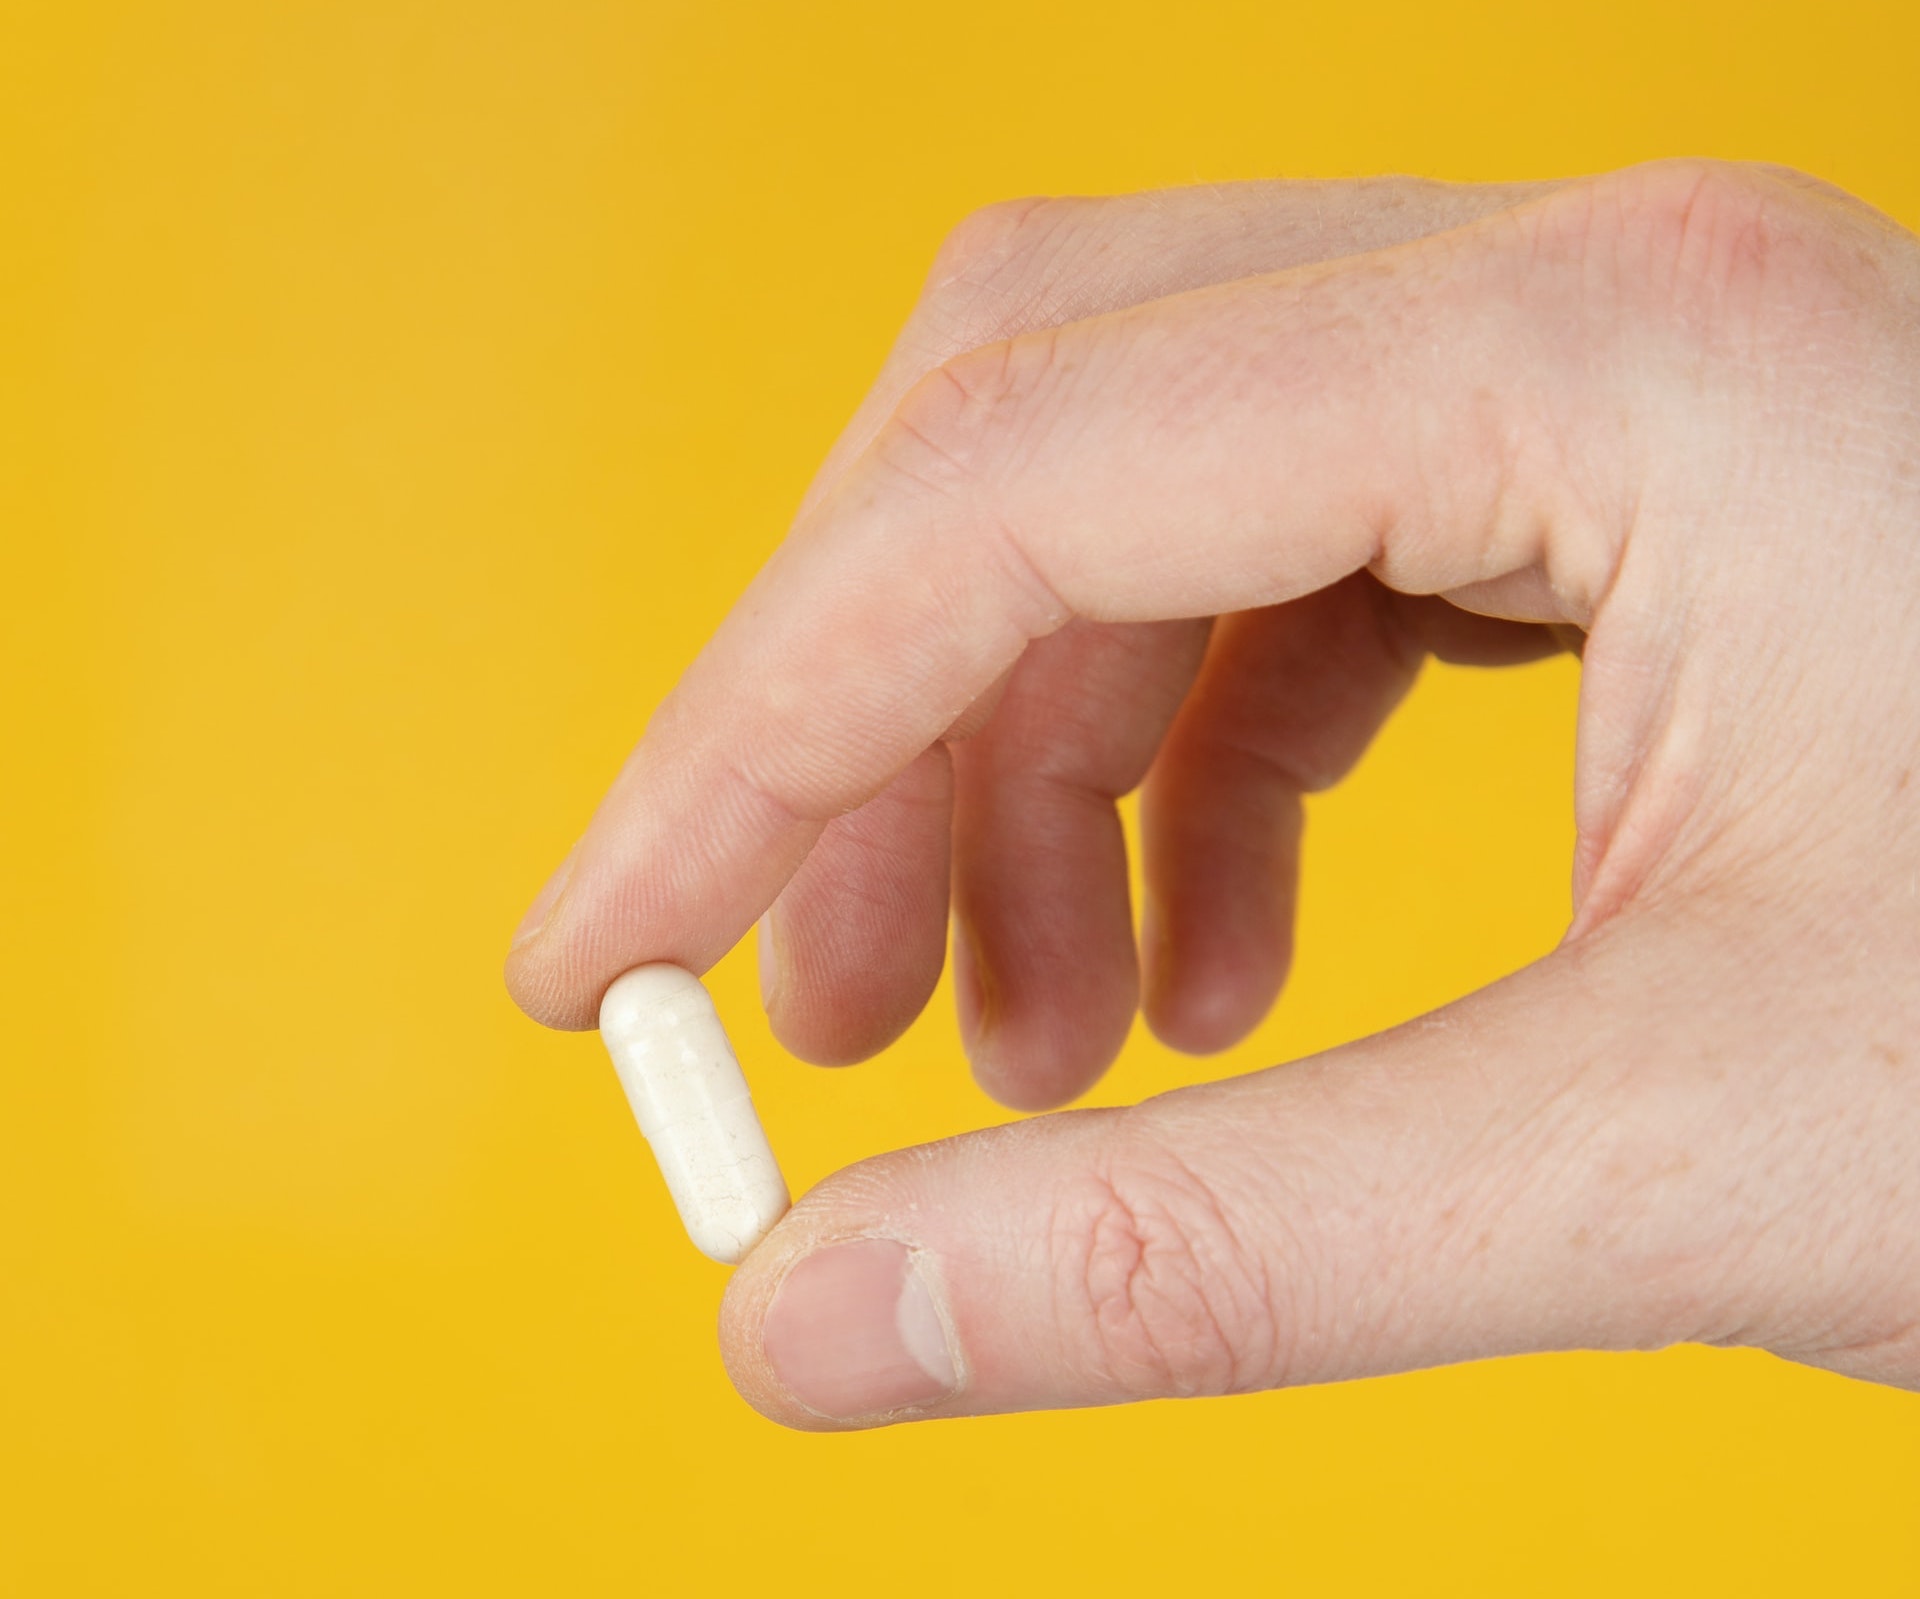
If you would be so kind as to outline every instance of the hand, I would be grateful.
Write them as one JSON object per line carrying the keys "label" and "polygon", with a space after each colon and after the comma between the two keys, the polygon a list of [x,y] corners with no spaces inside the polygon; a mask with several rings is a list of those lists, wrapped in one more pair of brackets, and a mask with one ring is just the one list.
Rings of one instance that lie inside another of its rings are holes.
{"label": "hand", "polygon": [[[1161,1038],[1199,1051],[1240,1037],[1272,1001],[1287,963],[1300,796],[1340,777],[1405,690],[1421,658],[1517,661],[1583,635],[1574,920],[1552,956],[1423,1020],[1305,1061],[1114,1111],[1068,1112],[865,1162],[814,1189],[732,1279],[722,1319],[729,1369],[756,1407],[802,1428],[1261,1388],[1528,1350],[1739,1342],[1877,1380],[1920,1386],[1920,276],[1920,242],[1837,189],[1780,170],[1682,161],[1557,185],[1280,184],[992,209],[956,234],[875,393],[833,453],[789,537],[666,701],[508,962],[514,995],[540,1021],[585,1028],[608,981],[643,960],[707,967],[771,904],[768,1004],[778,1035],[802,1056],[847,1061],[882,1047],[919,1011],[940,972],[951,881],[963,1030],[980,1082],[1010,1106],[1046,1108],[1083,1091],[1115,1053],[1138,1002]],[[1114,797],[1143,782],[1147,924],[1137,965]]]}

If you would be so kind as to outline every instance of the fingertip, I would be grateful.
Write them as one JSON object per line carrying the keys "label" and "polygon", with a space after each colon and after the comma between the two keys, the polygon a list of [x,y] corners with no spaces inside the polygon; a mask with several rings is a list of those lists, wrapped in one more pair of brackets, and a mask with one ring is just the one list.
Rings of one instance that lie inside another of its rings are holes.
{"label": "fingertip", "polygon": [[578,984],[570,983],[556,970],[550,955],[534,941],[513,947],[506,959],[502,976],[510,998],[531,1019],[542,1026],[561,1031],[590,1031],[598,1026],[599,991],[584,995]]}
{"label": "fingertip", "polygon": [[988,1046],[976,1041],[968,1047],[969,1068],[975,1084],[993,1101],[1007,1109],[1024,1114],[1036,1114],[1063,1108],[1092,1086],[1102,1071],[1065,1071],[1058,1063],[1027,1060],[1010,1066]]}
{"label": "fingertip", "polygon": [[996,1104],[1027,1114],[1061,1109],[1091,1089],[1118,1057],[1131,1027],[1134,1008],[1130,1002],[1123,1012],[1116,1006],[1104,1016],[1092,1007],[1081,1007],[1072,1014],[1024,1011],[997,1019],[962,1018],[962,1041],[974,1081]]}
{"label": "fingertip", "polygon": [[1247,995],[1218,984],[1189,986],[1151,997],[1143,1011],[1153,1036],[1163,1045],[1192,1057],[1220,1053],[1242,1042],[1260,1024],[1271,1005],[1270,997],[1250,1003]]}
{"label": "fingertip", "polygon": [[804,914],[791,919],[786,895],[760,920],[757,944],[763,1002],[774,1037],[795,1057],[814,1066],[838,1068],[868,1060],[895,1042],[920,1015],[937,984],[944,957],[937,909],[925,914],[902,906],[875,925],[863,925],[861,916],[825,916],[809,882],[806,896],[796,895]]}
{"label": "fingertip", "polygon": [[539,1024],[559,1030],[589,1030],[597,1024],[598,993],[584,1001],[575,985],[568,983],[555,957],[556,946],[551,934],[561,919],[581,845],[576,841],[544,883],[513,930],[502,974],[510,997],[522,1011]]}
{"label": "fingertip", "polygon": [[794,1238],[790,1215],[734,1270],[723,1293],[718,1318],[718,1337],[723,1366],[731,1383],[744,1401],[759,1414],[776,1424],[800,1431],[841,1431],[841,1424],[802,1405],[788,1392],[766,1355],[762,1330],[770,1302],[784,1275],[805,1250],[805,1243]]}
{"label": "fingertip", "polygon": [[1219,1053],[1240,1043],[1264,1021],[1283,989],[1292,959],[1292,930],[1285,917],[1277,917],[1227,945],[1194,951],[1163,932],[1164,921],[1150,909],[1143,943],[1144,991],[1141,1011],[1150,1031],[1161,1043],[1184,1054],[1198,1056]]}
{"label": "fingertip", "polygon": [[844,1431],[898,1422],[926,1415],[962,1388],[962,1371],[935,1266],[912,1240],[897,1236],[873,1212],[871,1188],[842,1174],[807,1197],[733,1273],[720,1306],[719,1335],[723,1364],[738,1393],[756,1412],[780,1425],[803,1431]]}
{"label": "fingertip", "polygon": [[759,1350],[757,1329],[741,1334],[728,1330],[728,1306],[733,1303],[731,1285],[722,1306],[721,1341],[722,1364],[732,1385],[745,1403],[766,1420],[791,1430],[807,1432],[828,1432],[848,1430],[844,1425],[814,1414],[790,1399],[767,1372],[766,1363]]}
{"label": "fingertip", "polygon": [[1025,922],[1009,915],[1006,898],[983,892],[977,880],[955,909],[952,957],[955,1001],[962,1044],[975,1083],[997,1104],[1026,1113],[1062,1108],[1089,1090],[1119,1057],[1139,1005],[1139,966],[1125,906],[1124,881],[1106,916],[1084,916],[1077,928],[1056,929],[1036,943],[1025,942],[1041,916],[1053,916],[1059,902],[1040,897]]}
{"label": "fingertip", "polygon": [[1169,998],[1159,998],[1146,1006],[1146,1027],[1162,1044],[1187,1056],[1210,1056],[1231,1048],[1260,1025],[1260,1014],[1250,1014],[1240,996],[1215,989],[1178,992]]}
{"label": "fingertip", "polygon": [[761,992],[775,1037],[796,1056],[818,1065],[839,1066],[867,1059],[893,1043],[921,1013],[937,985],[944,961],[952,777],[944,749],[935,747],[924,754],[868,804],[831,822],[760,923]]}
{"label": "fingertip", "polygon": [[859,1064],[876,1056],[898,1040],[917,1017],[920,1005],[864,1010],[853,1009],[829,1018],[781,1007],[768,1011],[771,1030],[782,1047],[797,1059],[812,1066],[833,1069]]}

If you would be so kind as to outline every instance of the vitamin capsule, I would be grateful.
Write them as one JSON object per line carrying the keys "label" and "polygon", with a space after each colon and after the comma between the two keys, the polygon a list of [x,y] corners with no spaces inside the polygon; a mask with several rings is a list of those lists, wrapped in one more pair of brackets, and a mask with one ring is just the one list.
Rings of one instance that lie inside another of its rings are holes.
{"label": "vitamin capsule", "polygon": [[691,1240],[706,1255],[725,1264],[737,1264],[788,1210],[789,1193],[754,1109],[747,1085],[709,996],[696,976],[674,965],[650,964],[626,972],[609,987],[600,1005],[600,1030],[642,1133],[650,1145]]}

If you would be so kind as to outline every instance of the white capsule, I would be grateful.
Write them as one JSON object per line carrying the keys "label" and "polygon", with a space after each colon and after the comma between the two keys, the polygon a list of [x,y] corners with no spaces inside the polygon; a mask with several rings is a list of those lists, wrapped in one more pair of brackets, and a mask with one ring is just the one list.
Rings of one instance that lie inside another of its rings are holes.
{"label": "white capsule", "polygon": [[628,971],[611,985],[600,1004],[600,1029],[642,1133],[648,1140],[692,1242],[706,1255],[725,1264],[738,1264],[790,1207],[788,1191],[754,1109],[747,1085],[709,996],[696,976],[671,964],[651,964]]}

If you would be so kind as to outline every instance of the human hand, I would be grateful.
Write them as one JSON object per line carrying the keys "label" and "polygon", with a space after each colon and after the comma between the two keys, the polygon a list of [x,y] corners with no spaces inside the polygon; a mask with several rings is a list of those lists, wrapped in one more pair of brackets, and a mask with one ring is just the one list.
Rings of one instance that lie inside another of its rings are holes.
{"label": "human hand", "polygon": [[[1136,1008],[1175,1046],[1220,1048],[1256,1022],[1285,973],[1300,797],[1349,767],[1428,653],[1485,663],[1526,658],[1583,633],[1574,920],[1553,955],[1422,1020],[1315,1058],[1117,1110],[1069,1112],[864,1162],[810,1192],[732,1279],[721,1321],[730,1371],[756,1407],[803,1427],[1264,1388],[1527,1350],[1737,1342],[1878,1380],[1920,1386],[1920,835],[1913,823],[1920,735],[1920,242],[1840,191],[1782,170],[1682,161],[1554,185],[1284,184],[993,209],[956,234],[876,391],[828,462],[791,534],[660,710],[508,962],[515,998],[547,1024],[583,1028],[618,972],[657,959],[704,970],[772,904],[767,1003],[780,1038],[810,1059],[853,1060],[886,1044],[920,1009],[940,972],[951,880],[963,1029],[978,1078],[1003,1103],[1041,1109],[1079,1094],[1112,1058]],[[1144,780],[1145,931],[1136,961],[1115,797]]]}

